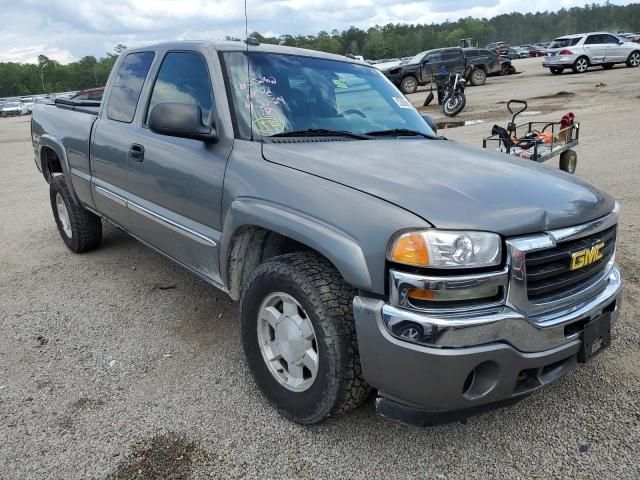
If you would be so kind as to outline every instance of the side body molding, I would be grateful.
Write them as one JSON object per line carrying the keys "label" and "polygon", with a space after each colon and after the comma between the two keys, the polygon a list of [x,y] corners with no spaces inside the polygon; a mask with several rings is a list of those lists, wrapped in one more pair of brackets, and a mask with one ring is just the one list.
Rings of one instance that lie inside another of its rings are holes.
{"label": "side body molding", "polygon": [[262,200],[244,197],[235,199],[229,209],[224,226],[220,254],[221,271],[226,285],[228,281],[227,275],[229,250],[234,233],[242,226],[252,226],[259,227],[279,233],[313,248],[331,261],[342,275],[346,282],[358,288],[368,290],[372,290],[372,280],[369,272],[364,253],[355,240],[342,231],[318,219],[280,204],[276,204]]}

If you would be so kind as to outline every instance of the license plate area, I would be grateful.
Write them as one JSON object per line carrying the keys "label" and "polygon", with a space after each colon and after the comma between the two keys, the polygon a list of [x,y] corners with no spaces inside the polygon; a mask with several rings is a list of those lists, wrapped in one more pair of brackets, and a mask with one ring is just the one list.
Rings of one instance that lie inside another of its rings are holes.
{"label": "license plate area", "polygon": [[586,363],[606,349],[611,344],[611,313],[606,313],[586,323],[582,335],[582,346],[578,356],[578,361],[582,363]]}

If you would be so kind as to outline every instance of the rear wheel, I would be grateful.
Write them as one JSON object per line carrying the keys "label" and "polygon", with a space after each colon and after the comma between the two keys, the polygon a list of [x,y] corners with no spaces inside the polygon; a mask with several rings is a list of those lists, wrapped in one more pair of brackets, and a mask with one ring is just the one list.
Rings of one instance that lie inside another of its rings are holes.
{"label": "rear wheel", "polygon": [[362,377],[352,307],[352,302],[356,292],[344,282],[341,276],[327,260],[315,253],[299,252],[275,257],[260,265],[251,276],[241,297],[240,314],[243,346],[252,375],[263,393],[282,415],[298,423],[311,424],[320,422],[327,417],[343,413],[355,408],[365,400],[371,390]]}
{"label": "rear wheel", "polygon": [[487,77],[486,73],[483,69],[479,68],[474,70],[473,71],[470,76],[470,81],[473,86],[479,86],[483,85],[486,81],[486,77]]}
{"label": "rear wheel", "polygon": [[633,51],[629,56],[626,62],[627,66],[632,68],[634,67],[638,67],[640,64],[640,51]]}
{"label": "rear wheel", "polygon": [[573,150],[567,150],[560,155],[560,160],[559,165],[560,169],[566,172],[573,174],[577,167],[577,153]]}
{"label": "rear wheel", "polygon": [[100,217],[86,210],[76,202],[69,190],[64,176],[60,175],[52,178],[50,186],[50,199],[55,221],[61,236],[68,248],[75,253],[82,253],[97,248],[102,240],[102,225]]}
{"label": "rear wheel", "polygon": [[401,91],[406,94],[411,94],[416,92],[418,87],[418,82],[416,78],[412,76],[407,76],[402,79],[400,86]]}
{"label": "rear wheel", "polygon": [[550,70],[552,74],[557,75],[562,74],[564,70],[564,68],[562,67],[550,67]]}
{"label": "rear wheel", "polygon": [[582,73],[586,72],[589,67],[589,60],[585,57],[579,57],[574,63],[572,69],[574,73]]}

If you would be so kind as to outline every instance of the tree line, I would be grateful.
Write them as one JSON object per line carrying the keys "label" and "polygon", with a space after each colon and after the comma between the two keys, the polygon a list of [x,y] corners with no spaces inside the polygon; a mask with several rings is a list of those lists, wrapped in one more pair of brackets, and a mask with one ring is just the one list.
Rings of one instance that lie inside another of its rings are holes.
{"label": "tree line", "polygon": [[[283,35],[275,37],[266,37],[257,32],[251,34],[263,43],[271,43],[323,51],[331,53],[361,55],[368,59],[391,58],[409,56],[427,49],[458,45],[462,38],[473,38],[482,46],[493,41],[505,41],[513,45],[549,41],[558,36],[573,33],[602,30],[614,32],[621,31],[640,32],[640,3],[619,6],[607,3],[603,5],[594,4],[551,12],[542,12],[522,14],[517,12],[500,15],[489,19],[463,18],[454,22],[448,21],[438,24],[389,24],[364,30],[353,26],[344,31],[320,32],[316,35]],[[0,63],[0,97],[28,95],[84,89],[104,85],[119,53],[126,47],[120,44],[114,51],[99,59],[89,55],[75,62],[64,65],[43,55],[38,56],[38,64]]]}

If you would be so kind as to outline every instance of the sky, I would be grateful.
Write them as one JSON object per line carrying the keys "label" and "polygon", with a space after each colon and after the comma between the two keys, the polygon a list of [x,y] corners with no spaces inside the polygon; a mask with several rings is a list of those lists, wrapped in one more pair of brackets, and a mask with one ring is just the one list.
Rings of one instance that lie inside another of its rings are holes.
{"label": "sky", "polygon": [[[219,40],[227,36],[244,38],[244,4],[240,0],[0,0],[0,62],[36,62],[40,53],[65,64],[88,55],[100,57],[120,43],[132,47],[159,41],[182,39],[206,39]],[[564,7],[581,6],[594,0],[540,0],[533,2],[518,0],[445,0],[421,1],[399,0],[248,0],[248,31],[258,31],[264,35],[297,34],[315,34],[320,31],[343,30],[352,25],[365,29],[371,26],[392,23],[437,23],[469,16],[488,18],[502,13],[556,10]],[[621,0],[610,3],[623,4],[631,2]]]}

